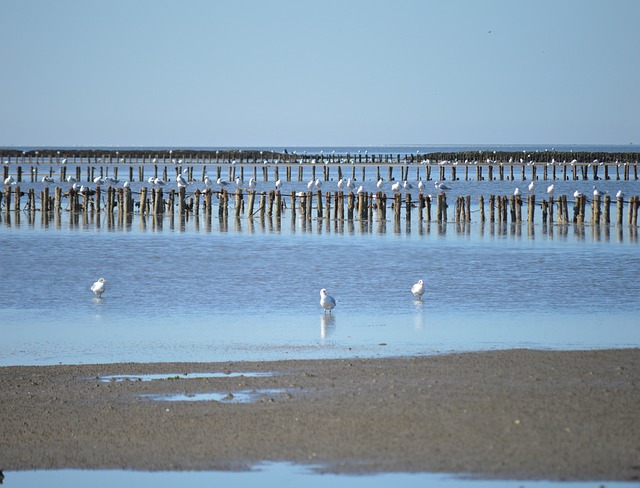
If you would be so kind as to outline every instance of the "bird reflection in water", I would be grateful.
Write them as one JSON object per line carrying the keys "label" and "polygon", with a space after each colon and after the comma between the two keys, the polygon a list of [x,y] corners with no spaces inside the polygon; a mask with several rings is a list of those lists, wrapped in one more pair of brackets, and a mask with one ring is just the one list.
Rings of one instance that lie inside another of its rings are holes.
{"label": "bird reflection in water", "polygon": [[321,338],[326,339],[330,337],[334,333],[335,329],[335,316],[328,314],[323,314],[321,318]]}
{"label": "bird reflection in water", "polygon": [[424,329],[424,309],[425,305],[422,299],[413,299],[414,313],[413,320],[415,330],[420,330]]}

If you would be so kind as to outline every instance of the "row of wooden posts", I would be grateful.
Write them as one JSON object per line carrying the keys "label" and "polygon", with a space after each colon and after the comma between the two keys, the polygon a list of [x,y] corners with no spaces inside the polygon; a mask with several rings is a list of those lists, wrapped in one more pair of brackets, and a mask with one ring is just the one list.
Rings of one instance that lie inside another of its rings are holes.
{"label": "row of wooden posts", "polygon": [[[272,169],[274,181],[280,179],[280,168],[284,169],[285,181],[293,181],[293,168],[297,168],[297,181],[304,181],[304,168],[311,168],[312,176],[315,180],[319,169],[325,182],[330,180],[331,169],[337,170],[337,180],[347,175],[349,171],[343,171],[343,166],[351,169],[351,179],[356,180],[357,169],[361,171],[361,181],[365,181],[367,169],[376,168],[376,181],[385,176],[388,182],[394,180],[394,169],[400,169],[399,181],[408,180],[411,169],[415,168],[416,180],[420,179],[421,168],[423,169],[425,181],[430,181],[437,173],[440,181],[461,179],[464,171],[464,181],[469,181],[474,172],[476,181],[510,180],[514,181],[519,166],[522,180],[581,180],[612,180],[638,180],[638,164],[629,165],[605,164],[601,166],[589,164],[537,165],[508,165],[480,164],[462,166],[448,165],[386,166],[388,174],[384,175],[383,166],[319,165],[274,165]],[[106,177],[112,168],[113,177],[118,178],[120,166],[85,166],[85,181],[92,183],[97,176]],[[77,165],[72,171],[67,171],[71,166],[59,165],[59,181],[66,181],[68,174],[79,182],[83,180],[82,167]],[[137,173],[134,166],[128,166],[128,181],[145,181],[145,166],[137,166]],[[229,179],[244,178],[245,165],[227,165]],[[264,165],[251,165],[253,177],[257,182],[260,167],[263,181],[269,181],[269,167]],[[169,175],[168,166],[162,167],[154,164],[153,177],[167,181]],[[42,175],[40,166],[30,166],[27,177],[30,182],[37,182]],[[20,183],[26,180],[22,166],[17,166],[15,180]],[[218,164],[215,168],[215,179],[222,177],[223,166]],[[185,167],[189,178],[193,180],[194,166]],[[9,166],[3,166],[3,181],[9,177]],[[55,171],[51,165],[44,175],[53,178]],[[202,165],[201,182],[207,173],[207,165]],[[175,166],[176,175],[182,171],[182,166]],[[615,177],[611,168],[615,166]],[[527,173],[526,168],[531,168]]]}
{"label": "row of wooden posts", "polygon": [[[288,206],[294,219],[299,212],[300,217],[310,221],[313,217],[313,209],[317,219],[351,220],[355,219],[372,221],[375,215],[378,220],[386,221],[388,208],[392,210],[394,220],[399,220],[404,212],[406,220],[411,220],[413,210],[417,211],[419,220],[447,222],[447,195],[443,192],[433,197],[421,193],[415,202],[410,193],[396,193],[389,198],[385,193],[350,192],[292,192],[286,196],[276,189],[268,192],[247,191],[248,197],[245,209],[245,192],[239,187],[233,194],[226,190],[214,191],[209,188],[202,191],[198,189],[188,198],[185,188],[171,189],[165,194],[164,188],[141,188],[138,202],[134,200],[131,188],[116,188],[109,186],[106,191],[99,187],[94,190],[81,193],[72,188],[65,194],[61,187],[55,187],[53,196],[49,194],[49,187],[40,192],[40,210],[44,212],[61,212],[66,198],[68,210],[72,212],[112,212],[116,209],[126,215],[138,210],[141,215],[172,213],[176,211],[181,215],[190,212],[199,213],[201,206],[206,214],[212,214],[213,199],[218,199],[218,213],[221,218],[228,218],[230,200],[234,200],[233,210],[235,218],[240,218],[243,214],[250,218],[257,214],[262,218],[267,214],[279,218]],[[584,194],[575,198],[570,218],[570,205],[565,194],[555,199],[551,196],[540,203],[542,221],[562,224],[575,223],[610,224],[612,199],[609,195],[592,197],[590,219],[587,219],[587,200]],[[488,221],[493,222],[534,222],[537,207],[535,195],[528,195],[526,199],[527,213],[524,219],[522,209],[524,203],[520,195],[490,195],[488,201]],[[4,204],[5,213],[13,207],[17,211],[21,210],[21,199],[23,195],[19,187],[7,186],[0,195],[0,205]],[[454,222],[471,222],[471,196],[458,196],[455,202]],[[640,201],[637,195],[628,200],[627,225],[637,226]],[[616,197],[616,226],[624,223],[624,197]],[[26,194],[27,200],[24,211],[37,211],[35,189],[30,189]],[[487,221],[484,196],[480,195],[478,201],[479,222]],[[434,220],[432,213],[432,203],[436,206]],[[102,205],[103,193],[107,196]]]}

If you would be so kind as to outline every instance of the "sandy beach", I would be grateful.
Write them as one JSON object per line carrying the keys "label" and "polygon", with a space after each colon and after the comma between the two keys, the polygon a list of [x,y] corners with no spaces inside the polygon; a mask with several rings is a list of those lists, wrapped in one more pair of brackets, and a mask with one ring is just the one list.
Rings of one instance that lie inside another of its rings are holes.
{"label": "sandy beach", "polygon": [[[404,358],[218,363],[183,363],[33,366],[0,367],[0,470],[79,468],[83,469],[188,470],[247,469],[260,461],[285,461],[318,466],[330,472],[445,472],[492,478],[571,480],[639,480],[640,474],[640,349],[566,352],[515,350]],[[163,401],[152,395],[181,394],[192,400],[202,393],[219,393],[225,396],[217,401]],[[151,381],[109,379],[111,375],[138,375],[159,373],[168,378]],[[189,378],[189,373],[226,373],[217,377]],[[251,392],[250,401],[237,401],[245,391]],[[167,379],[187,373],[187,378]]]}

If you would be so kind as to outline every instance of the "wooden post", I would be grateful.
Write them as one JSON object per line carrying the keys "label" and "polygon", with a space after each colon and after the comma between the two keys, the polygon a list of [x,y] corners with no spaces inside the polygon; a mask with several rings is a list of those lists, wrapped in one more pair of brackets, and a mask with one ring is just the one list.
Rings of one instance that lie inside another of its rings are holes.
{"label": "wooden post", "polygon": [[154,207],[153,211],[155,215],[158,215],[164,213],[164,207],[163,192],[162,188],[158,187],[160,188],[155,189],[154,203]]}
{"label": "wooden post", "polygon": [[322,220],[323,216],[323,207],[322,194],[321,190],[317,190],[316,194],[317,196],[317,218]]}
{"label": "wooden post", "polygon": [[247,217],[249,218],[253,217],[254,211],[254,206],[256,191],[254,190],[249,190],[248,204]]}
{"label": "wooden post", "polygon": [[623,222],[624,197],[620,196],[618,197],[617,198],[617,218],[616,222],[618,226],[622,226]]}
{"label": "wooden post", "polygon": [[[605,195],[604,198],[603,212],[602,217],[603,222],[607,227],[610,223],[610,210],[611,198],[609,195]],[[606,165],[605,168],[606,170]]]}
{"label": "wooden post", "polygon": [[594,195],[592,200],[591,225],[600,225],[601,209],[601,204],[600,195]]}
{"label": "wooden post", "polygon": [[347,196],[347,219],[349,220],[353,220],[354,216],[355,198],[355,194],[351,191],[350,190]]}
{"label": "wooden post", "polygon": [[241,188],[237,188],[235,194],[235,206],[234,211],[235,217],[236,219],[240,217],[242,211],[243,201],[243,192]]}
{"label": "wooden post", "polygon": [[143,186],[140,190],[140,204],[139,208],[140,214],[144,216],[145,215],[147,214],[147,188]]}
{"label": "wooden post", "polygon": [[95,211],[100,214],[101,208],[101,187],[97,186],[95,190]]}
{"label": "wooden post", "polygon": [[479,195],[478,198],[478,202],[480,213],[480,221],[483,225],[485,222],[485,218],[484,197],[483,195]]}
{"label": "wooden post", "polygon": [[186,208],[186,200],[185,202],[186,196],[186,191],[185,187],[179,187],[178,190],[178,212],[180,216],[184,215]]}

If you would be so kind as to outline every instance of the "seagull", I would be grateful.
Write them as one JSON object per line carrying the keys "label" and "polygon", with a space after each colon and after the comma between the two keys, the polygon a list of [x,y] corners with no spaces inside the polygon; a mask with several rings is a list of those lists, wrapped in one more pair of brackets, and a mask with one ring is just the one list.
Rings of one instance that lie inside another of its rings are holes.
{"label": "seagull", "polygon": [[91,287],[91,289],[98,298],[102,298],[102,294],[106,291],[106,282],[104,278],[100,278],[99,280],[94,283]]}
{"label": "seagull", "polygon": [[164,186],[166,184],[165,181],[164,181],[159,178],[155,178],[154,181],[154,185],[157,186]]}
{"label": "seagull", "polygon": [[407,180],[403,181],[403,187],[407,190],[409,190],[413,188],[413,187]]}
{"label": "seagull", "polygon": [[217,180],[217,184],[221,186],[225,186],[228,185],[228,182],[227,182],[221,178],[218,178]]}
{"label": "seagull", "polygon": [[106,183],[112,184],[116,184],[120,181],[118,179],[111,177],[107,177],[104,179]]}
{"label": "seagull", "polygon": [[282,184],[281,180],[279,179],[275,182],[275,186],[278,191],[281,188]]}
{"label": "seagull", "polygon": [[352,178],[348,178],[347,181],[347,185],[346,183],[347,188],[352,189],[356,186],[354,184],[351,179]]}
{"label": "seagull", "polygon": [[382,190],[384,184],[384,180],[381,178],[379,178],[376,184],[377,188],[380,190]]}
{"label": "seagull", "polygon": [[316,189],[320,189],[322,185],[322,183],[320,179],[318,177],[315,181],[315,187]]}
{"label": "seagull", "polygon": [[605,192],[598,190],[594,184],[593,189],[593,195],[595,196],[599,196],[604,195]]}
{"label": "seagull", "polygon": [[396,182],[392,184],[391,189],[391,190],[395,192],[399,192],[400,191],[402,187],[400,182]]}
{"label": "seagull", "polygon": [[620,190],[616,193],[616,197],[619,198],[624,198],[624,192],[623,194],[622,190]]}
{"label": "seagull", "polygon": [[436,189],[443,191],[451,190],[451,188],[442,183],[438,182],[435,182],[435,185]]}
{"label": "seagull", "polygon": [[310,180],[307,184],[308,191],[309,189],[310,191],[313,187],[315,182],[313,181],[315,180]]}
{"label": "seagull", "polygon": [[554,191],[554,184],[552,184],[547,187],[547,192],[549,195],[553,195]]}
{"label": "seagull", "polygon": [[8,176],[4,181],[4,185],[11,185],[15,184],[15,180],[14,180],[13,176]]}
{"label": "seagull", "polygon": [[130,185],[129,181],[124,181],[123,186],[125,188],[129,188],[130,186]]}
{"label": "seagull", "polygon": [[421,299],[422,295],[423,295],[425,290],[424,287],[424,282],[421,278],[419,281],[412,286],[411,291],[418,299]]}
{"label": "seagull", "polygon": [[178,174],[176,180],[177,184],[179,188],[184,187],[186,188],[188,184],[186,179],[183,174]]}
{"label": "seagull", "polygon": [[363,193],[364,189],[362,185],[361,184],[358,188],[356,193],[361,194],[359,193]]}
{"label": "seagull", "polygon": [[516,187],[514,193],[515,196],[519,196],[521,193],[518,187]]}
{"label": "seagull", "polygon": [[325,315],[328,310],[331,315],[332,309],[336,306],[336,302],[334,298],[328,293],[326,289],[320,289],[320,297],[321,295],[320,304],[324,310]]}
{"label": "seagull", "polygon": [[418,188],[421,193],[425,188],[424,182],[421,179],[418,183]]}
{"label": "seagull", "polygon": [[244,182],[240,177],[236,177],[235,182],[236,186],[239,187],[244,187]]}
{"label": "seagull", "polygon": [[76,180],[73,176],[69,175],[68,177],[67,175],[66,181],[69,183],[75,183],[76,181]]}
{"label": "seagull", "polygon": [[337,185],[339,189],[343,189],[344,185],[344,182],[342,178],[340,178],[337,183]]}
{"label": "seagull", "polygon": [[533,192],[534,190],[534,181],[531,181],[529,185],[528,184],[528,188],[529,192]]}
{"label": "seagull", "polygon": [[209,175],[205,175],[204,180],[205,186],[207,187],[211,187],[212,183],[211,179],[207,176]]}
{"label": "seagull", "polygon": [[105,180],[104,179],[100,177],[95,177],[93,181],[95,184],[99,186],[104,184],[105,182]]}
{"label": "seagull", "polygon": [[154,184],[155,182],[155,178],[153,177],[149,177],[147,181],[150,184]]}
{"label": "seagull", "polygon": [[44,183],[53,183],[54,181],[55,180],[51,177],[49,176],[45,176],[40,180]]}
{"label": "seagull", "polygon": [[256,187],[256,182],[255,178],[250,178],[249,183],[249,188],[253,188],[252,189]]}
{"label": "seagull", "polygon": [[580,191],[576,190],[573,194],[574,198],[578,198],[582,196],[582,193]]}

